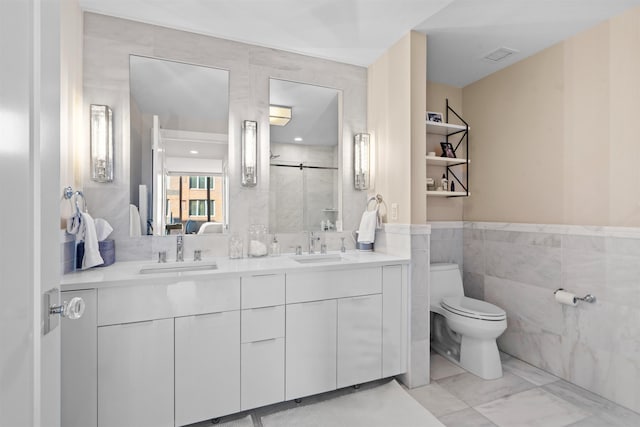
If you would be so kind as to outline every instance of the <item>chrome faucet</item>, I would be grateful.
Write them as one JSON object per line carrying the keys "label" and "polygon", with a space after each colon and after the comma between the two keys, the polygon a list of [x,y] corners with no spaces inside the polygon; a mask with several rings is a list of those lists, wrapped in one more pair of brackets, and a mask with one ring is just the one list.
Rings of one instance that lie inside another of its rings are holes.
{"label": "chrome faucet", "polygon": [[313,231],[309,231],[308,249],[308,253],[310,254],[314,254],[315,252],[315,245],[316,241],[320,241],[320,237],[315,235]]}
{"label": "chrome faucet", "polygon": [[183,235],[179,234],[181,235],[177,235],[176,261],[180,261],[180,262],[184,261],[184,246]]}

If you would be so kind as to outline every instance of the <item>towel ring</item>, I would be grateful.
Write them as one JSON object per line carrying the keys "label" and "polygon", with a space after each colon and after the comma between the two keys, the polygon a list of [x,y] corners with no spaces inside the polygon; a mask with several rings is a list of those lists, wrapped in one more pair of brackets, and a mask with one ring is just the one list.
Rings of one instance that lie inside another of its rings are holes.
{"label": "towel ring", "polygon": [[383,199],[381,195],[380,194],[376,194],[376,195],[369,198],[367,202],[366,210],[368,211],[370,210],[369,208],[372,201],[375,201],[375,209],[376,209],[383,203]]}
{"label": "towel ring", "polygon": [[[82,191],[78,190],[74,192],[71,186],[63,188],[63,198],[71,201],[75,206],[77,214],[83,212],[88,212],[88,207],[86,199]],[[83,206],[84,210],[81,210],[79,206],[79,198],[82,199]]]}

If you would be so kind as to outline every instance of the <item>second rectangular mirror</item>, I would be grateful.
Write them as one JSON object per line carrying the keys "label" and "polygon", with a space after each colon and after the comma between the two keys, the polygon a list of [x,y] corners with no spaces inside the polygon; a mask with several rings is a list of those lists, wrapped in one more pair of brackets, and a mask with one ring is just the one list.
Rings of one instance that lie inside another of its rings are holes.
{"label": "second rectangular mirror", "polygon": [[269,228],[272,233],[290,233],[308,230],[336,231],[341,225],[341,186],[340,155],[341,145],[340,112],[341,92],[335,89],[275,79],[270,79],[270,197]]}

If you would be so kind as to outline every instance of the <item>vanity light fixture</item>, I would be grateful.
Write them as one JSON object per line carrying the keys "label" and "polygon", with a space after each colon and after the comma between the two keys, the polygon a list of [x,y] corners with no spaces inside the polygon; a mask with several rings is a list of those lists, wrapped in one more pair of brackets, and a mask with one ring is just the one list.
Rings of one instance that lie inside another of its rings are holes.
{"label": "vanity light fixture", "polygon": [[257,122],[245,120],[242,124],[242,142],[241,147],[242,151],[241,155],[242,165],[241,163],[242,175],[242,185],[246,187],[254,187],[257,183]]}
{"label": "vanity light fixture", "polygon": [[365,190],[369,188],[370,180],[370,134],[364,133],[359,133],[354,136],[354,181],[355,189],[360,190]]}
{"label": "vanity light fixture", "polygon": [[190,150],[190,154],[195,154],[193,155],[200,153],[196,150]]}
{"label": "vanity light fixture", "polygon": [[112,111],[109,106],[90,104],[90,168],[91,180],[99,182],[112,182],[114,173],[113,154],[113,118]]}
{"label": "vanity light fixture", "polygon": [[280,126],[284,126],[288,124],[292,117],[292,108],[287,106],[269,105],[269,117],[270,125]]}
{"label": "vanity light fixture", "polygon": [[295,137],[294,140],[296,142],[302,142],[303,140],[303,138],[301,137]]}

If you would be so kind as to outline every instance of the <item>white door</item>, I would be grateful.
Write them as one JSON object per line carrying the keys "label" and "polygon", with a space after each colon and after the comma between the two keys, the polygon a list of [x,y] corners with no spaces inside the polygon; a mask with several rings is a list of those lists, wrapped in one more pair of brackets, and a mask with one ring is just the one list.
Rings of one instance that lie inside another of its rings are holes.
{"label": "white door", "polygon": [[41,330],[42,293],[58,285],[59,279],[59,203],[61,192],[59,185],[60,96],[59,1],[47,0],[0,1],[0,120],[1,137],[0,146],[0,229],[0,286],[4,303],[0,315],[0,404],[1,424],[11,426],[42,425],[60,427],[60,327],[43,337]]}
{"label": "white door", "polygon": [[287,400],[324,392],[336,389],[336,340],[337,306],[336,300],[326,300],[324,301],[293,304],[286,305],[286,382],[285,391]]}

